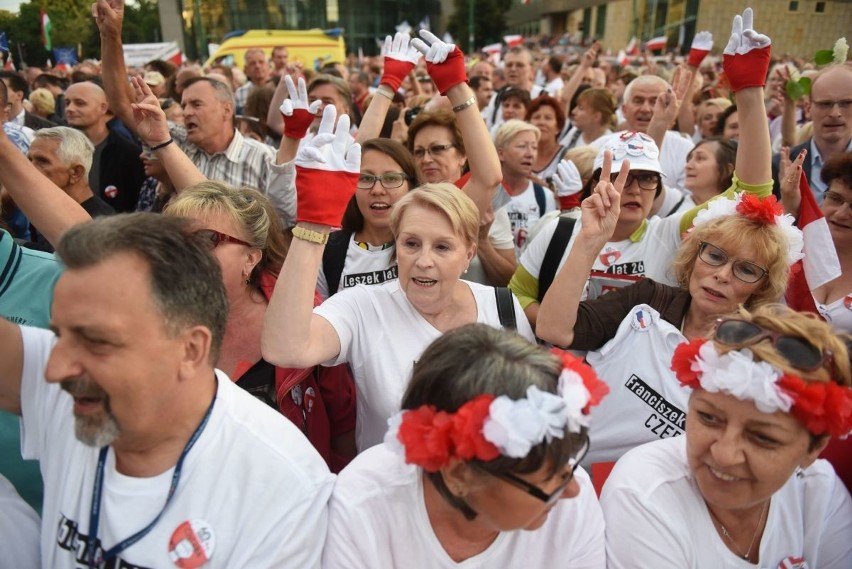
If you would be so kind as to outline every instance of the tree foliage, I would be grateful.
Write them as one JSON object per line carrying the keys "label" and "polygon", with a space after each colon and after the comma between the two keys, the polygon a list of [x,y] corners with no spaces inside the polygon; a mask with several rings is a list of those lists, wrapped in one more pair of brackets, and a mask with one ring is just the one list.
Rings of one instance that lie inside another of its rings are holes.
{"label": "tree foliage", "polygon": [[448,30],[458,45],[468,54],[471,50],[469,43],[469,24],[470,2],[474,3],[473,19],[474,23],[475,47],[480,48],[485,45],[501,41],[506,29],[505,15],[511,6],[512,0],[455,0],[455,10],[448,23]]}
{"label": "tree foliage", "polygon": [[[91,2],[75,0],[40,0],[39,4],[35,2],[21,4],[17,15],[0,9],[0,31],[5,31],[14,60],[18,68],[22,67],[20,59],[28,66],[44,66],[51,56],[42,46],[40,33],[40,10],[44,9],[52,22],[52,46],[72,46],[78,48],[80,59],[91,58],[100,59],[100,40],[97,28],[91,14]],[[138,0],[135,4],[126,6],[123,39],[127,43],[143,43],[160,41],[160,25],[157,4],[157,0]]]}

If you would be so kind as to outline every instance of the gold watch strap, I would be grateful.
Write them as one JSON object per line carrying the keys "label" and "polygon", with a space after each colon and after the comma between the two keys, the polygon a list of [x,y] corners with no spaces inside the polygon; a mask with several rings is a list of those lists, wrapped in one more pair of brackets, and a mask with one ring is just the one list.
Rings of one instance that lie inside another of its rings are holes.
{"label": "gold watch strap", "polygon": [[298,225],[293,227],[292,232],[293,236],[299,239],[323,245],[327,244],[329,237],[329,233],[318,232]]}

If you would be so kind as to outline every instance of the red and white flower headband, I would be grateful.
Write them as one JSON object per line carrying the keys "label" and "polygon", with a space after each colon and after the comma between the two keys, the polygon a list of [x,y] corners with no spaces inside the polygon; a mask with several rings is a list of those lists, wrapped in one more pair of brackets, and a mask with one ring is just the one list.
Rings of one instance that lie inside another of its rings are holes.
{"label": "red and white flower headband", "polygon": [[535,386],[528,387],[525,399],[513,400],[506,396],[480,395],[463,405],[454,413],[436,410],[431,404],[414,409],[401,411],[388,420],[389,428],[384,440],[389,447],[405,457],[406,463],[417,465],[430,472],[434,472],[447,465],[451,459],[490,461],[502,455],[514,458],[524,458],[533,447],[543,442],[563,437],[568,433],[580,433],[582,427],[588,427],[590,407],[598,404],[609,391],[609,387],[599,379],[592,368],[567,352],[553,348],[551,352],[560,357],[563,363],[556,394],[543,391]]}
{"label": "red and white flower headband", "polygon": [[795,218],[788,214],[783,213],[783,209],[774,196],[761,198],[753,194],[740,192],[735,195],[734,199],[718,198],[709,201],[707,207],[696,214],[692,229],[715,219],[738,214],[752,220],[779,227],[786,239],[788,248],[788,261],[791,265],[804,257],[803,250],[804,243],[802,231],[795,224]]}
{"label": "red and white flower headband", "polygon": [[852,433],[852,389],[841,386],[834,382],[805,381],[798,376],[781,372],[766,362],[754,360],[751,350],[747,349],[733,350],[721,355],[716,350],[713,341],[696,339],[677,346],[672,361],[672,369],[683,386],[728,394],[742,400],[752,401],[760,412],[769,413],[781,411],[790,413],[810,432],[816,435],[828,434],[836,438],[844,437]]}

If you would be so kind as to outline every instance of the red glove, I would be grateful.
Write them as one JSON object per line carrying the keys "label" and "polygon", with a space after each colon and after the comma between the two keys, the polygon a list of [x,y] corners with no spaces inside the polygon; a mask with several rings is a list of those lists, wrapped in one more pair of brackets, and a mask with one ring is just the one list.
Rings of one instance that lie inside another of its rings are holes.
{"label": "red glove", "polygon": [[688,65],[692,67],[699,67],[702,62],[712,49],[713,45],[713,34],[707,31],[697,32],[694,38],[688,56]]}
{"label": "red glove", "polygon": [[310,126],[316,118],[317,111],[322,104],[319,100],[309,103],[304,78],[299,78],[297,87],[290,76],[286,74],[284,78],[289,94],[289,98],[284,100],[279,108],[284,121],[284,136],[293,139],[300,139],[304,138]]}
{"label": "red glove", "polygon": [[445,95],[453,87],[466,81],[467,76],[464,61],[464,55],[457,46],[447,57],[445,61],[441,63],[430,63],[427,59],[427,71],[437,87],[441,95]]}
{"label": "red glove", "polygon": [[384,56],[384,69],[380,84],[389,86],[394,92],[398,91],[404,79],[414,68],[421,56],[420,52],[410,43],[410,35],[397,32],[391,41],[390,35],[386,37],[383,50]]}
{"label": "red glove", "polygon": [[325,225],[335,228],[339,228],[346,208],[356,189],[359,173],[354,173],[342,171],[329,171],[302,167],[297,165],[296,170],[297,204],[297,222],[307,222]]}
{"label": "red glove", "polygon": [[742,16],[738,15],[734,17],[731,36],[724,51],[723,66],[726,75],[734,92],[750,87],[764,87],[771,54],[771,41],[769,37],[758,33],[753,29],[753,13],[751,8],[746,8]]}

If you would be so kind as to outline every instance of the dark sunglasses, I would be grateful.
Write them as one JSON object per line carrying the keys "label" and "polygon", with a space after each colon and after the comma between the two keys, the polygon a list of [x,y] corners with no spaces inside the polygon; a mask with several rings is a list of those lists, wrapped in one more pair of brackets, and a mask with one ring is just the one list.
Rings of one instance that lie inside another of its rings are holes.
{"label": "dark sunglasses", "polygon": [[254,246],[247,242],[228,235],[211,229],[204,229],[193,232],[194,234],[200,236],[205,244],[208,245],[211,251],[223,243],[232,243],[254,248],[252,247]]}
{"label": "dark sunglasses", "polygon": [[549,505],[557,501],[561,496],[574,477],[576,468],[586,455],[590,446],[588,437],[586,435],[583,439],[582,446],[568,462],[569,472],[566,473],[565,477],[558,487],[552,493],[546,493],[542,489],[515,475],[510,473],[494,474],[494,476],[503,480],[523,490],[529,494]]}
{"label": "dark sunglasses", "polygon": [[805,371],[815,371],[832,360],[832,354],[830,350],[822,351],[804,338],[784,334],[766,329],[751,322],[735,318],[724,318],[717,321],[714,333],[714,339],[724,345],[740,348],[752,345],[764,340],[769,340],[777,351],[792,367]]}

